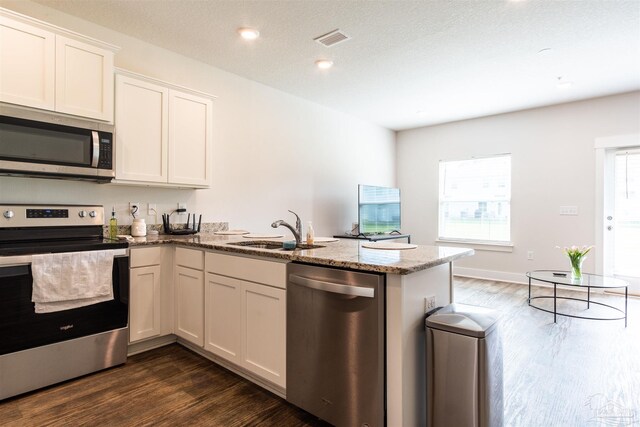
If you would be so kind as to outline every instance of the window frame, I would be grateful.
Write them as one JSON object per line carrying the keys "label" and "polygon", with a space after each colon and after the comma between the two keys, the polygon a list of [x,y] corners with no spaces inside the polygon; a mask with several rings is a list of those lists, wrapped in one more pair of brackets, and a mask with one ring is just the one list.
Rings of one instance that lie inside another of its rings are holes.
{"label": "window frame", "polygon": [[[502,252],[512,252],[513,248],[512,235],[512,216],[512,180],[513,160],[512,153],[501,153],[483,156],[474,156],[460,159],[442,160],[439,161],[438,178],[438,226],[436,243],[471,246],[478,249]],[[446,163],[498,158],[501,157],[509,157],[509,190],[507,200],[484,200],[485,202],[496,201],[508,203],[508,238],[505,240],[497,240],[466,238],[452,237],[443,235],[442,231],[443,221],[443,207],[447,201],[443,201],[443,194],[442,175],[443,167]]]}

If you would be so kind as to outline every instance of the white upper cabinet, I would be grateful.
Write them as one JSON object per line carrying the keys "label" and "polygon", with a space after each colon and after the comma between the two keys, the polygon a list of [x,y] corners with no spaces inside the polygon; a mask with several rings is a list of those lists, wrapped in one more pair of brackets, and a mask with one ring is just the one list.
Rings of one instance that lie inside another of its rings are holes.
{"label": "white upper cabinet", "polygon": [[116,138],[116,183],[126,184],[153,185],[172,187],[208,188],[211,182],[213,110],[212,96],[190,91],[156,80],[122,70],[118,70],[116,77]]}
{"label": "white upper cabinet", "polygon": [[113,58],[116,47],[71,32],[5,9],[0,9],[0,102],[47,110],[109,122],[113,122]]}
{"label": "white upper cabinet", "polygon": [[167,183],[168,113],[168,88],[146,81],[122,75],[116,75],[116,138],[116,179],[137,181]]}
{"label": "white upper cabinet", "polygon": [[169,140],[169,182],[180,184],[207,186],[210,180],[210,165],[212,134],[212,100],[205,98],[171,89],[169,97],[169,114],[170,120],[169,129],[170,133]]}
{"label": "white upper cabinet", "polygon": [[54,110],[55,35],[51,32],[0,16],[0,101],[48,110]]}
{"label": "white upper cabinet", "polygon": [[113,53],[89,44],[61,36],[56,36],[56,71],[55,75],[56,85],[56,93],[55,110],[64,113],[107,121],[113,121]]}

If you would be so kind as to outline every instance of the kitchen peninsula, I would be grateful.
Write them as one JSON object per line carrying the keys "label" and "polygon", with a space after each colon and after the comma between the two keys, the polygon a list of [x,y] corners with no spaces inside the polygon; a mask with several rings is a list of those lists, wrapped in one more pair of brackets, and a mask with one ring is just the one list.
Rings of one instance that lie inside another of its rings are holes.
{"label": "kitchen peninsula", "polygon": [[[264,267],[266,280],[247,278],[248,286],[254,286],[252,282],[267,283],[276,271],[285,282],[286,263],[297,262],[329,267],[385,274],[386,300],[386,375],[387,426],[416,426],[425,424],[424,335],[425,297],[434,296],[438,307],[452,302],[452,261],[474,254],[473,249],[427,246],[406,250],[381,250],[362,247],[366,241],[343,239],[336,242],[322,242],[316,249],[287,251],[280,249],[264,249],[233,244],[250,240],[242,237],[203,233],[195,236],[165,236],[138,238],[131,242],[132,272],[137,265],[136,260],[136,252],[158,246],[164,250],[175,251],[175,255],[162,257],[162,263],[173,263],[175,271],[168,275],[179,283],[178,271],[193,272],[192,283],[204,282],[204,272],[208,277],[235,277],[234,273],[228,273],[237,260],[253,263],[249,266],[240,266],[235,270],[248,274],[261,274],[260,269]],[[278,369],[269,369],[262,377],[266,382],[249,375],[250,379],[280,395],[286,395],[284,376],[272,376]],[[207,339],[196,341],[178,331],[180,314],[176,313],[176,333],[180,342],[202,354],[202,347],[207,350]],[[217,356],[225,346],[210,345]],[[135,294],[134,287],[135,281],[132,273],[132,305]],[[226,270],[220,273],[210,264]],[[240,281],[231,278],[230,286]],[[208,357],[219,363],[219,357]],[[220,363],[236,371],[234,366]],[[200,332],[209,338],[209,332]],[[268,239],[273,242],[283,239]],[[234,361],[223,354],[223,358]],[[285,289],[275,289],[283,293]],[[183,342],[185,335],[188,342]]]}

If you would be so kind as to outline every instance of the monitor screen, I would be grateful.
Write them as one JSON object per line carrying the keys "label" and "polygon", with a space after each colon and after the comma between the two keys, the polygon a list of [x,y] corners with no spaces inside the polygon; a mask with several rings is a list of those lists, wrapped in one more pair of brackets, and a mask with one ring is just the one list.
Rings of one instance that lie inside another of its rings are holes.
{"label": "monitor screen", "polygon": [[359,185],[359,207],[358,211],[359,225],[359,232],[364,234],[373,233],[387,233],[393,231],[400,231],[400,192],[399,188],[393,188],[365,185]]}

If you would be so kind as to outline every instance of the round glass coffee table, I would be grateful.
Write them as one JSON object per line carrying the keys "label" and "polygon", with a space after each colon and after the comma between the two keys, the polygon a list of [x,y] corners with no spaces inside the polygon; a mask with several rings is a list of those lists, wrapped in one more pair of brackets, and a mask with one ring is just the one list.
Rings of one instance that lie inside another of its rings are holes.
{"label": "round glass coffee table", "polygon": [[[554,324],[558,315],[576,318],[594,320],[624,320],[627,328],[628,282],[614,277],[583,273],[582,280],[573,280],[570,273],[565,271],[551,270],[536,270],[525,273],[528,278],[529,286],[528,305],[539,310],[554,314]],[[615,317],[589,317],[557,312],[557,299],[566,300],[582,301],[587,303],[587,310],[591,304],[596,304],[615,311]],[[624,310],[602,302],[591,301],[590,294],[591,288],[606,289],[620,289],[624,288]],[[569,297],[557,296],[557,285],[562,285],[571,286],[587,290],[587,299]],[[531,296],[531,288],[532,280],[548,283],[553,285],[553,296]],[[538,299],[553,299],[553,311],[532,304],[532,301]]]}

